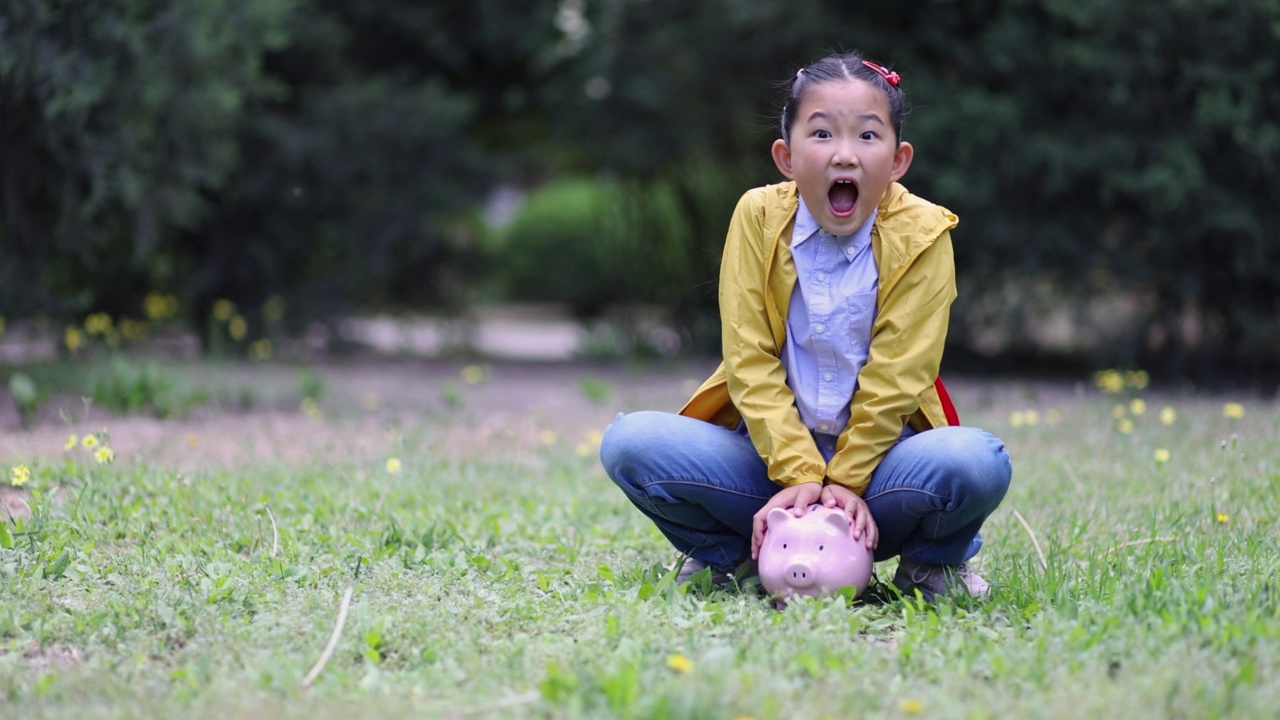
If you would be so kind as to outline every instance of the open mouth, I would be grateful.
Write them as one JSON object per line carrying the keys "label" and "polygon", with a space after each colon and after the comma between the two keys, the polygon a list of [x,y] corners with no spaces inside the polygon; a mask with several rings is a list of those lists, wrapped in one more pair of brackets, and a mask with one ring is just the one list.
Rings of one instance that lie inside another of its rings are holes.
{"label": "open mouth", "polygon": [[847,217],[853,214],[859,193],[858,186],[851,180],[840,179],[836,181],[829,190],[828,194],[830,207],[833,214],[838,217]]}

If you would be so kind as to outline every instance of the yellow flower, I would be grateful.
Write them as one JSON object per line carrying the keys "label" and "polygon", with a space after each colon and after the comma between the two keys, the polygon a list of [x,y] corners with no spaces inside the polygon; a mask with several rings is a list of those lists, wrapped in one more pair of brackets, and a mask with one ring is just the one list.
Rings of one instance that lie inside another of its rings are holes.
{"label": "yellow flower", "polygon": [[1161,423],[1165,425],[1172,425],[1176,420],[1177,414],[1174,408],[1167,406],[1161,410],[1160,417]]}
{"label": "yellow flower", "polygon": [[100,464],[104,464],[112,462],[115,457],[113,450],[109,447],[103,446],[98,449],[94,454],[95,461]]}
{"label": "yellow flower", "polygon": [[554,445],[557,439],[557,436],[555,432],[551,430],[543,430],[539,435],[539,441],[542,445],[547,446]]}
{"label": "yellow flower", "polygon": [[1132,421],[1126,418],[1121,418],[1117,424],[1117,428],[1121,433],[1126,435],[1132,433],[1134,430],[1134,425]]}
{"label": "yellow flower", "polygon": [[1225,523],[1229,520],[1229,516],[1224,513],[1219,513],[1215,516],[1218,523]]}
{"label": "yellow flower", "polygon": [[1223,415],[1228,418],[1233,419],[1240,419],[1244,417],[1245,413],[1245,409],[1242,404],[1235,402],[1229,402],[1223,405]]}
{"label": "yellow flower", "polygon": [[1118,371],[1111,369],[1106,369],[1095,374],[1094,381],[1096,386],[1105,392],[1113,394],[1121,392],[1124,387],[1124,378]]}
{"label": "yellow flower", "polygon": [[120,335],[126,340],[135,341],[145,338],[148,332],[148,327],[145,321],[138,320],[131,318],[121,318],[119,325]]}
{"label": "yellow flower", "polygon": [[322,417],[322,412],[318,402],[314,398],[306,397],[300,403],[300,409],[303,414],[313,421],[319,421]]}
{"label": "yellow flower", "polygon": [[376,411],[382,406],[382,399],[379,394],[372,392],[367,392],[362,396],[361,403],[363,408],[368,411]]}
{"label": "yellow flower", "polygon": [[0,316],[0,335],[4,334],[6,327],[6,320],[4,316]]}
{"label": "yellow flower", "polygon": [[676,653],[669,655],[666,659],[666,665],[671,669],[680,673],[687,673],[693,670],[693,662],[681,654]]}
{"label": "yellow flower", "polygon": [[592,454],[592,449],[587,443],[578,443],[575,447],[576,454],[581,457],[590,457]]}
{"label": "yellow flower", "polygon": [[1126,413],[1126,407],[1122,404],[1118,404],[1113,407],[1112,413],[1113,417],[1118,419],[1123,417]]}
{"label": "yellow flower", "polygon": [[1149,383],[1149,374],[1144,370],[1139,370],[1135,371],[1126,371],[1124,374],[1124,381],[1127,386],[1138,389],[1145,389]]}
{"label": "yellow flower", "polygon": [[385,464],[385,469],[388,474],[399,474],[402,469],[402,462],[397,458],[393,457],[388,459]]}
{"label": "yellow flower", "polygon": [[212,309],[212,313],[215,319],[225,322],[231,318],[235,310],[235,306],[232,301],[225,299],[220,299],[213,304]]}
{"label": "yellow flower", "polygon": [[282,298],[278,296],[272,296],[262,305],[262,311],[263,319],[269,323],[275,323],[282,319],[284,312],[284,302]]}
{"label": "yellow flower", "polygon": [[598,448],[602,444],[603,434],[600,430],[592,430],[587,433],[586,438],[587,442],[594,447]]}
{"label": "yellow flower", "polygon": [[199,439],[197,435],[193,434],[188,434],[185,439],[185,444],[189,449],[193,449],[197,447],[199,443]]}
{"label": "yellow flower", "polygon": [[910,698],[900,700],[898,707],[900,712],[907,714],[919,714],[924,711],[924,706],[921,700]]}
{"label": "yellow flower", "polygon": [[273,353],[273,345],[270,339],[263,338],[255,341],[248,346],[248,354],[251,360],[258,362],[269,360]]}
{"label": "yellow flower", "polygon": [[29,468],[24,465],[17,465],[11,469],[10,477],[10,481],[13,486],[21,486],[27,483],[30,479],[31,474]]}
{"label": "yellow flower", "polygon": [[1034,426],[1038,424],[1039,420],[1039,413],[1035,410],[1028,410],[1024,412],[1024,420],[1027,426]]}
{"label": "yellow flower", "polygon": [[1140,398],[1133,398],[1129,404],[1129,412],[1136,416],[1144,415],[1146,408],[1146,402]]}
{"label": "yellow flower", "polygon": [[83,437],[81,444],[85,449],[89,449],[91,450],[99,446],[99,440],[97,436],[93,434],[88,434]]}
{"label": "yellow flower", "polygon": [[164,294],[153,292],[148,294],[144,300],[144,312],[150,320],[162,320],[172,317],[177,314],[178,302],[176,296],[169,294]]}
{"label": "yellow flower", "polygon": [[1062,422],[1063,418],[1062,412],[1056,408],[1050,408],[1046,413],[1046,422],[1050,425],[1056,425]]}
{"label": "yellow flower", "polygon": [[66,328],[64,335],[64,343],[68,350],[73,352],[79,349],[83,346],[85,341],[83,333],[76,327],[70,326]]}
{"label": "yellow flower", "polygon": [[1170,451],[1164,448],[1159,448],[1154,451],[1154,458],[1157,463],[1162,464],[1166,463],[1170,458]]}
{"label": "yellow flower", "polygon": [[228,334],[232,340],[239,341],[243,339],[247,332],[247,322],[243,316],[235,315],[228,324]]}
{"label": "yellow flower", "polygon": [[91,335],[97,334],[102,335],[108,334],[113,328],[113,322],[110,315],[103,312],[90,314],[84,321],[84,327],[86,332]]}
{"label": "yellow flower", "polygon": [[64,451],[69,451],[75,448],[79,443],[79,438],[74,434],[70,434],[64,446]]}
{"label": "yellow flower", "polygon": [[1024,423],[1024,414],[1020,411],[1014,411],[1010,413],[1009,422],[1012,427],[1021,427]]}
{"label": "yellow flower", "polygon": [[466,366],[462,369],[460,374],[461,378],[466,384],[473,385],[480,383],[485,378],[484,370],[480,366],[472,364]]}

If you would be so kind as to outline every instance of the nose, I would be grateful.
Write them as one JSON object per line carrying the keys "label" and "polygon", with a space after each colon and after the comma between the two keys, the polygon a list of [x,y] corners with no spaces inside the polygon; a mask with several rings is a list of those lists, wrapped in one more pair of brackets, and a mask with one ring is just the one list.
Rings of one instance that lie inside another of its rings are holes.
{"label": "nose", "polygon": [[785,579],[788,585],[795,588],[805,588],[811,586],[815,580],[815,574],[807,563],[793,562],[785,569]]}
{"label": "nose", "polygon": [[853,140],[842,139],[837,142],[832,158],[833,164],[839,166],[856,166],[858,162]]}

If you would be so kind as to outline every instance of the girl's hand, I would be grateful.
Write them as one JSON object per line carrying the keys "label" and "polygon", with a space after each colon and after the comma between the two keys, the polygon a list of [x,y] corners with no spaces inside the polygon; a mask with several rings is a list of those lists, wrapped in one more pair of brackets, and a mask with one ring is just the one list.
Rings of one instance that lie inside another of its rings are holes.
{"label": "girl's hand", "polygon": [[758,559],[758,554],[766,528],[766,515],[774,508],[791,509],[794,515],[798,517],[803,516],[812,504],[817,503],[822,493],[822,485],[816,482],[808,482],[782,489],[771,498],[753,517],[751,556],[753,560]]}
{"label": "girl's hand", "polygon": [[844,486],[830,482],[823,486],[821,494],[821,503],[826,507],[839,507],[845,511],[853,525],[853,538],[857,539],[865,535],[866,549],[875,550],[878,544],[878,528],[870,512],[869,508],[863,498]]}

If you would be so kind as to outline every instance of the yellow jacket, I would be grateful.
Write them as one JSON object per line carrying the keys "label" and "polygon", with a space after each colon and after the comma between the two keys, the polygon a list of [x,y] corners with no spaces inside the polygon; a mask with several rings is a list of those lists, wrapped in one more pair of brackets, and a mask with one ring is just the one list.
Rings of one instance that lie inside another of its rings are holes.
{"label": "yellow jacket", "polygon": [[786,340],[786,318],[797,276],[789,245],[799,197],[794,182],[787,182],[749,190],[740,200],[730,223],[721,265],[719,294],[724,362],[683,407],[680,414],[734,428],[742,417],[772,480],[782,486],[829,480],[862,494],[880,460],[899,438],[906,422],[919,431],[949,424],[936,384],[948,326],[950,305],[957,296],[950,230],[959,223],[955,214],[909,193],[901,184],[893,183],[880,204],[872,231],[872,246],[879,277],[876,314],[867,361],[860,372],[849,419],[830,463],[825,462],[799,415],[779,353]]}

